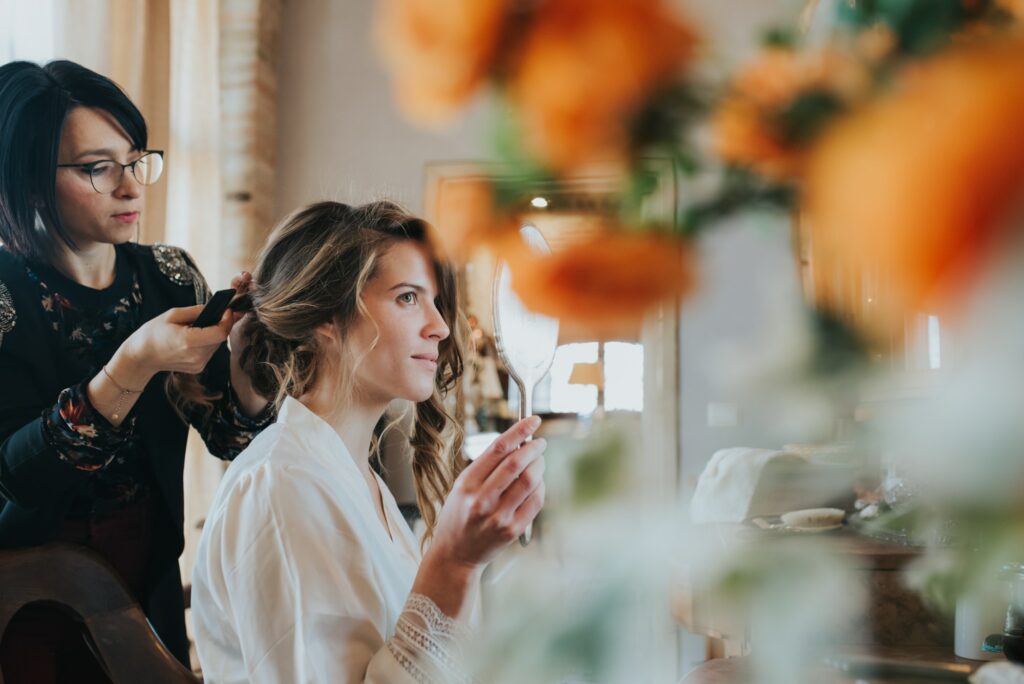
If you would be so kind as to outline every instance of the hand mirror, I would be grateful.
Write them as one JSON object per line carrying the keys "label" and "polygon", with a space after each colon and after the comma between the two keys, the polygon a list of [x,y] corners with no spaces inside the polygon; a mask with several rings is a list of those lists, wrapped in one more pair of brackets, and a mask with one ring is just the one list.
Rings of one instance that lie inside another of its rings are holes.
{"label": "hand mirror", "polygon": [[[495,340],[498,353],[520,393],[519,412],[520,420],[532,414],[532,395],[537,384],[547,373],[552,363],[558,341],[559,321],[528,310],[512,289],[510,269],[507,262],[499,261],[493,288],[493,313]],[[529,248],[539,256],[551,254],[550,247],[539,230],[535,226],[527,225],[520,229],[520,236]],[[520,538],[520,543],[525,546],[532,538],[532,524]]]}

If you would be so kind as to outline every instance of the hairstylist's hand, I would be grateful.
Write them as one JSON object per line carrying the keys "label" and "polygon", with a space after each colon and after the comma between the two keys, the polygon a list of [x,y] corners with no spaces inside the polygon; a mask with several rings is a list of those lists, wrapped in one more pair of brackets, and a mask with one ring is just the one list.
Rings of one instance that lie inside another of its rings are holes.
{"label": "hairstylist's hand", "polygon": [[129,337],[118,351],[122,377],[133,376],[133,384],[138,384],[138,378],[145,376],[145,381],[160,371],[172,371],[193,374],[201,372],[217,349],[227,338],[233,324],[233,312],[227,310],[216,325],[204,328],[193,328],[189,327],[203,309],[203,304],[188,307],[172,308],[144,324]]}
{"label": "hairstylist's hand", "polygon": [[[241,355],[250,343],[249,325],[256,315],[250,311],[237,312],[229,309],[228,313],[232,314],[232,324],[229,337],[231,385],[242,410],[247,416],[256,416],[264,410],[267,404],[267,398],[258,394],[252,384],[252,380],[241,366]],[[242,271],[231,280],[231,287],[235,289],[238,296],[248,294],[252,286],[252,277],[250,273]]]}
{"label": "hairstylist's hand", "polygon": [[[228,309],[232,316],[232,325],[229,337],[229,346],[233,358],[237,359],[242,350],[248,345],[248,335],[246,331],[249,313],[244,311],[239,312]],[[237,292],[236,296],[245,295],[251,290],[252,278],[250,273],[243,271],[232,278],[230,285]]]}
{"label": "hairstylist's hand", "polygon": [[540,426],[540,419],[534,416],[520,421],[502,435],[475,461],[461,473],[440,512],[429,552],[465,568],[480,566],[491,560],[497,552],[519,537],[540,511],[544,503],[545,489],[543,481],[545,440],[525,441]]}

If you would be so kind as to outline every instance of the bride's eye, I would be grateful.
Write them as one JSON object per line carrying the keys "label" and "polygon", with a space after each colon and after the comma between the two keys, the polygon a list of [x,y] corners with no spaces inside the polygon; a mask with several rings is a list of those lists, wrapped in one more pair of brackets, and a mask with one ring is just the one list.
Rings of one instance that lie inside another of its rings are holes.
{"label": "bride's eye", "polygon": [[411,291],[402,294],[397,297],[398,301],[405,304],[415,304],[417,301],[417,296],[415,292]]}

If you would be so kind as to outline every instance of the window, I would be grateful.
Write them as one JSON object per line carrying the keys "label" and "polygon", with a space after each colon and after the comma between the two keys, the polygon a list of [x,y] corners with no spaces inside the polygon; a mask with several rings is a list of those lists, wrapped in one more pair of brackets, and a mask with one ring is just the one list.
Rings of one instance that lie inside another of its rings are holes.
{"label": "window", "polygon": [[[643,345],[623,342],[587,342],[562,345],[557,348],[550,372],[541,382],[534,393],[534,412],[591,414],[597,409],[599,398],[603,400],[603,410],[643,411]],[[596,384],[577,384],[568,382],[577,364],[596,364],[600,361],[604,367],[604,387],[602,393]],[[519,400],[518,391],[513,382],[510,386],[509,399],[510,409],[514,412],[518,410]]]}

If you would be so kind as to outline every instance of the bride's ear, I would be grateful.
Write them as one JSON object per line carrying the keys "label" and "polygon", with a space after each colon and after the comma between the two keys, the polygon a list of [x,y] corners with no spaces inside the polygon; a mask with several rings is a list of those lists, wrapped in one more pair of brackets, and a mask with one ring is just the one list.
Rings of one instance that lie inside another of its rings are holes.
{"label": "bride's ear", "polygon": [[334,322],[325,322],[316,327],[315,333],[318,340],[321,344],[340,344],[340,332],[337,326]]}

